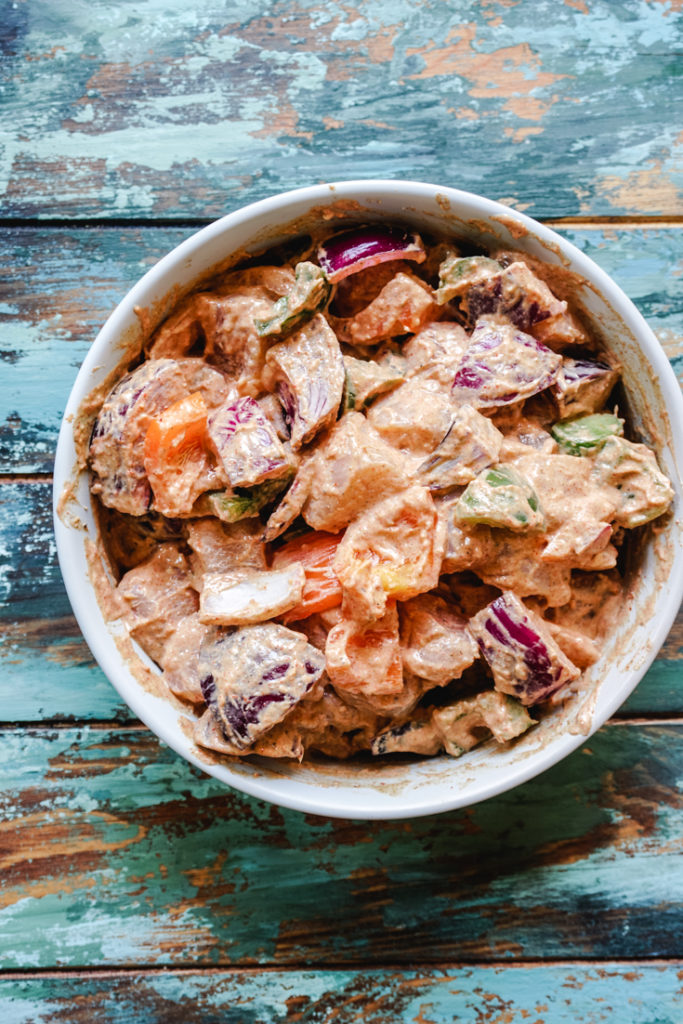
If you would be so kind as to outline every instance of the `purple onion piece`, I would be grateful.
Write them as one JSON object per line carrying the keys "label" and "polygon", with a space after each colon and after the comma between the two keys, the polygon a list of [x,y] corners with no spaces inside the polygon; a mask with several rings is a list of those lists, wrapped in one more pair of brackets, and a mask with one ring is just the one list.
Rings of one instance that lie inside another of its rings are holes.
{"label": "purple onion piece", "polygon": [[274,428],[257,402],[249,397],[243,397],[220,406],[209,416],[207,424],[207,437],[224,470],[231,488],[254,487],[272,478],[284,476],[291,471],[290,463]]}
{"label": "purple onion piece", "polygon": [[325,271],[330,282],[335,283],[350,275],[373,265],[392,260],[410,260],[421,262],[425,259],[426,253],[418,235],[394,226],[369,225],[346,230],[328,239],[318,248],[318,262]]}
{"label": "purple onion piece", "polygon": [[289,668],[289,662],[286,662],[274,667],[262,675],[262,682],[272,681],[282,677],[286,674]]}
{"label": "purple onion piece", "polygon": [[281,380],[277,382],[277,394],[282,407],[284,420],[286,425],[290,432],[296,416],[296,405],[293,393],[286,382]]}
{"label": "purple onion piece", "polygon": [[203,698],[207,705],[210,705],[215,702],[216,687],[213,675],[209,673],[201,678],[200,682],[200,686]]}
{"label": "purple onion piece", "polygon": [[582,414],[590,414],[602,410],[619,376],[619,370],[605,363],[588,359],[564,356],[561,371],[553,385],[552,392],[558,404],[559,410],[563,417],[572,417]]}
{"label": "purple onion piece", "polygon": [[200,646],[198,663],[203,696],[216,722],[228,742],[245,751],[262,735],[279,723],[319,679],[325,667],[324,655],[308,643],[305,636],[273,622],[227,630],[215,628],[207,633]]}
{"label": "purple onion piece", "polygon": [[542,620],[529,611],[515,594],[505,591],[472,619],[469,627],[492,671],[496,689],[516,697],[526,706],[545,701],[556,691],[579,676],[580,672],[564,654],[546,630]]}
{"label": "purple onion piece", "polygon": [[344,383],[344,363],[338,339],[325,318],[319,313],[286,339],[273,345],[267,353],[264,380],[269,389],[276,392],[282,406],[284,418],[290,431],[290,442],[294,452],[306,444],[320,431],[335,421],[342,398]]}
{"label": "purple onion piece", "polygon": [[612,372],[612,368],[604,363],[591,361],[583,359],[573,359],[565,358],[563,369],[563,374],[566,380],[570,382],[589,380],[596,378],[602,378],[607,374]]}
{"label": "purple onion piece", "polygon": [[[235,738],[244,743],[249,743],[251,739],[251,727],[257,726],[264,711],[271,705],[275,703],[281,703],[288,699],[284,694],[272,693],[255,696],[241,703],[226,701],[223,706],[222,712]],[[294,703],[289,698],[288,703]]]}
{"label": "purple onion piece", "polygon": [[507,405],[529,398],[551,386],[557,380],[562,364],[562,357],[511,324],[483,318],[477,322],[469,344],[455,373],[452,388],[454,398],[473,405],[477,408],[493,408]]}

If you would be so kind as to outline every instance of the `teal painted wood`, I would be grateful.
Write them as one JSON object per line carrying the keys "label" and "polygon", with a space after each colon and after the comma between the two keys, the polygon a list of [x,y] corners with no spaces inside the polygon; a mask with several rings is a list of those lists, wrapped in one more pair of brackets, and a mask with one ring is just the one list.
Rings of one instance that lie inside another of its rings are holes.
{"label": "teal painted wood", "polygon": [[49,719],[98,718],[125,721],[135,719],[94,661],[74,620],[58,566],[52,524],[51,482],[0,484],[0,721],[32,721]]}
{"label": "teal painted wood", "polygon": [[337,821],[283,810],[241,795],[204,776],[140,729],[4,729],[0,785],[1,846],[0,947],[4,970],[104,967],[277,965],[295,967],[404,967],[533,959],[677,958],[683,921],[683,879],[680,868],[683,827],[683,725],[606,726],[581,749],[542,776],[510,792],[463,811],[399,822]]}
{"label": "teal painted wood", "polygon": [[218,1020],[223,1024],[355,1024],[361,1019],[367,1024],[452,1024],[453,1020],[485,1024],[596,1024],[601,1021],[635,1024],[679,1024],[682,1001],[681,964],[661,965],[638,962],[626,965],[620,964],[501,967],[454,967],[421,971],[371,970],[244,972],[135,973],[128,975],[42,977],[0,980],[0,1010],[4,1024],[72,1024],[76,1018],[110,1024],[201,1024]]}
{"label": "teal painted wood", "polygon": [[0,406],[3,422],[0,428],[0,473],[51,472],[58,432],[65,404],[81,363],[99,329],[121,298],[155,261],[193,232],[189,229],[109,229],[104,231],[77,229],[41,230],[0,228],[0,357],[3,363],[0,378]]}
{"label": "teal painted wood", "polygon": [[[0,721],[84,720],[135,720],[94,662],[72,616],[57,561],[52,529],[51,490],[50,482],[18,483],[0,484],[0,696]],[[623,709],[624,713],[667,714],[683,712],[683,608],[662,652]]]}
{"label": "teal painted wood", "polygon": [[680,5],[672,0],[565,0],[498,0],[474,5],[466,0],[373,0],[358,7],[333,0],[293,0],[173,5],[169,0],[92,0],[86,6],[57,0],[3,5],[5,127],[0,152],[0,212],[16,217],[210,217],[286,188],[349,177],[406,177],[449,184],[513,201],[538,216],[681,213],[682,19]]}
{"label": "teal painted wood", "polygon": [[[0,407],[3,411],[0,427],[0,473],[50,473],[62,413],[77,370],[100,326],[123,296],[148,267],[190,234],[189,228],[130,228],[96,229],[0,229],[0,301],[0,357],[3,361],[0,377]],[[620,229],[563,229],[565,234],[623,286],[657,333],[683,383],[683,228],[638,228],[633,226]]]}

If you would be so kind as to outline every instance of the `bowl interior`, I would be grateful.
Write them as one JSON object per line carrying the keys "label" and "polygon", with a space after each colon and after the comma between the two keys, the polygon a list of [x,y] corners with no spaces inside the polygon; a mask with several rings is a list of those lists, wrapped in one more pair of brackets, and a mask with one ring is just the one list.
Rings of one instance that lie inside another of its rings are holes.
{"label": "bowl interior", "polygon": [[[550,230],[497,203],[456,190],[427,184],[391,181],[364,181],[315,186],[265,200],[225,217],[192,236],[150,270],[122,301],[100,332],[82,366],[65,411],[55,462],[55,528],[60,564],[76,618],[97,661],[134,713],[168,745],[205,771],[235,788],[282,805],[334,817],[393,818],[422,815],[471,804],[524,782],[574,750],[617,709],[637,684],[665,639],[680,604],[683,587],[683,546],[680,526],[683,402],[677,381],[652,332],[623,293],[594,263]],[[336,763],[320,758],[300,765],[262,759],[239,761],[215,758],[196,747],[189,738],[190,714],[161,693],[145,655],[128,651],[120,627],[106,622],[98,602],[93,599],[94,551],[97,535],[86,474],[79,466],[76,440],[86,400],[144,340],[143,332],[160,322],[184,292],[191,290],[238,254],[258,253],[318,224],[396,218],[423,231],[452,235],[482,249],[506,247],[519,250],[557,267],[590,327],[602,337],[622,364],[631,420],[645,442],[653,447],[676,489],[676,510],[644,547],[620,616],[605,644],[604,657],[587,672],[583,693],[544,718],[537,727],[504,749],[488,742],[463,757]]]}

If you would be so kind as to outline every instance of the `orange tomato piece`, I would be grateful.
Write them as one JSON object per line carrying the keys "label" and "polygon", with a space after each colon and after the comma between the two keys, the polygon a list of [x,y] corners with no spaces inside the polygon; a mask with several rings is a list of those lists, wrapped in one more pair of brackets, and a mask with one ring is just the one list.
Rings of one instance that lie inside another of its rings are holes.
{"label": "orange tomato piece", "polygon": [[300,620],[318,612],[332,608],[340,604],[342,599],[342,588],[332,568],[332,563],[339,543],[343,534],[331,534],[317,531],[308,533],[289,542],[277,550],[273,557],[273,568],[281,568],[294,562],[300,562],[304,567],[305,579],[301,602],[286,613],[282,620],[288,622]]}
{"label": "orange tomato piece", "polygon": [[329,677],[336,686],[354,693],[364,693],[368,695],[387,695],[400,693],[404,687],[402,658],[399,643],[399,620],[395,602],[388,602],[386,612],[382,618],[364,628],[351,620],[343,619],[329,631],[325,652]]}
{"label": "orange tomato piece", "polygon": [[176,401],[151,422],[146,433],[144,448],[144,466],[159,510],[168,514],[182,511],[185,504],[191,504],[195,497],[193,493],[197,479],[204,474],[208,466],[208,456],[205,444],[207,407],[201,392],[195,392]]}

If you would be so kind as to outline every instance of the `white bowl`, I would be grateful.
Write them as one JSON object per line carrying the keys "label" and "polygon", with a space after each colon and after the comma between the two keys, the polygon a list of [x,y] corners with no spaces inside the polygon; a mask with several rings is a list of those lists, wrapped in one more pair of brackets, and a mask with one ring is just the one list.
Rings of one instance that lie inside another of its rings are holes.
{"label": "white bowl", "polygon": [[[430,184],[388,180],[363,180],[313,186],[278,195],[237,210],[196,233],[159,261],[130,291],[105,323],[83,363],[67,405],[58,442],[54,480],[56,540],[61,569],[76,618],[94,657],[133,712],[168,745],[196,766],[230,786],[273,803],[322,815],[368,819],[412,817],[466,806],[517,786],[569,755],[619,707],[639,682],[667,635],[679,607],[683,591],[683,539],[680,522],[683,455],[683,400],[674,374],[653,333],[628,298],[604,272],[570,243],[531,219],[500,204],[469,193]],[[647,545],[618,623],[606,642],[603,656],[591,670],[583,693],[547,717],[537,727],[506,748],[489,743],[456,760],[445,756],[415,761],[332,763],[323,759],[301,764],[266,760],[236,761],[212,759],[192,743],[180,704],[154,694],[138,680],[116,643],[117,628],[104,621],[88,571],[87,540],[97,538],[86,473],[77,468],[73,425],[83,401],[121,362],[124,352],[141,345],[143,334],[136,306],[148,311],[148,329],[161,321],[183,292],[190,290],[236,252],[258,252],[322,219],[329,224],[331,211],[348,220],[399,219],[420,228],[469,238],[487,249],[494,245],[518,249],[576,274],[574,295],[591,327],[600,333],[622,365],[632,421],[646,443],[652,446],[677,491],[674,513]]]}

